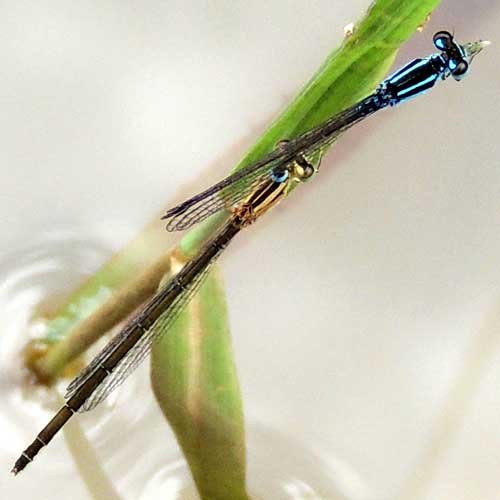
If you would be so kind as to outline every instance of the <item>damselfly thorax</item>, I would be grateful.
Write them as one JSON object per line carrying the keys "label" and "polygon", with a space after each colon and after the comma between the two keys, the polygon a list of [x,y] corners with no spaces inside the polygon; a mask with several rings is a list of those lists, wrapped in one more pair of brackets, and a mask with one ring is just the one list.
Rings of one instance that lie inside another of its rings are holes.
{"label": "damselfly thorax", "polygon": [[[295,159],[288,163],[284,168],[276,169],[272,174],[269,180],[261,185],[245,199],[235,207],[232,210],[233,215],[241,221],[241,227],[249,225],[256,221],[261,215],[280,202],[295,185],[303,182],[311,178],[316,172],[316,168],[302,155],[298,155]],[[283,148],[288,141],[281,141],[280,144]]]}

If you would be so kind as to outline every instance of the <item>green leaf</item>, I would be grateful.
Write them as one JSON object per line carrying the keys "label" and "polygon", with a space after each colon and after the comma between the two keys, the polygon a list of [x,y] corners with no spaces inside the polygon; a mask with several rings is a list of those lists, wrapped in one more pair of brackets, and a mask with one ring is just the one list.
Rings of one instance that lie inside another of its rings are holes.
{"label": "green leaf", "polygon": [[[239,387],[231,351],[223,289],[218,278],[211,273],[207,281],[187,308],[153,348],[151,378],[157,400],[165,416],[174,430],[191,469],[201,497],[208,500],[246,499],[245,477],[244,429]],[[260,138],[236,168],[240,168],[257,160],[273,149],[279,140],[293,137],[352,104],[368,93],[377,85],[393,62],[397,49],[424,21],[432,9],[438,4],[438,0],[381,0],[373,4],[367,16],[356,28],[354,35],[348,38],[339,49],[333,52],[318,71],[282,114]],[[182,239],[180,249],[185,259],[194,255],[220,222],[221,217],[216,217],[199,226]]]}
{"label": "green leaf", "polygon": [[[441,0],[378,0],[373,3],[363,20],[355,25],[353,35],[345,39],[341,46],[330,54],[315,74],[278,117],[267,129],[250,149],[234,170],[238,170],[257,161],[273,150],[279,141],[292,138],[319,124],[327,118],[343,110],[371,92],[379,83],[392,65],[398,49],[426,20],[431,13],[439,4]],[[214,232],[221,219],[214,217],[196,227],[183,237],[180,246],[185,255],[194,255],[208,236]]]}

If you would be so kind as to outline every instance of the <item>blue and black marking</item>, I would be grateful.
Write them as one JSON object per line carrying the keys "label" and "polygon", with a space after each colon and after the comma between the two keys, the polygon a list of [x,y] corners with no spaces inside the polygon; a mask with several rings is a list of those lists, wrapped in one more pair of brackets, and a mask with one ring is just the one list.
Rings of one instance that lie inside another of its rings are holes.
{"label": "blue and black marking", "polygon": [[379,95],[385,102],[392,106],[424,93],[431,89],[439,79],[445,79],[451,75],[455,80],[459,80],[465,76],[469,66],[466,53],[463,47],[455,42],[452,35],[446,31],[440,31],[434,35],[434,44],[442,53],[432,55],[426,58],[416,59],[399,70],[384,81],[380,87]]}

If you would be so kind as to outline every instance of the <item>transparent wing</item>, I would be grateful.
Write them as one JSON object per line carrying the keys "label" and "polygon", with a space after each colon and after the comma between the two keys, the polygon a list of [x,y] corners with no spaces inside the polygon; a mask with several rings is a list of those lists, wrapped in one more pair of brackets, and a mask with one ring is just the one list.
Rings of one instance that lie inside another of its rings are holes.
{"label": "transparent wing", "polygon": [[73,379],[67,387],[64,397],[67,400],[74,396],[77,392],[102,364],[115,350],[131,332],[131,331],[138,326],[133,322],[126,324],[125,329],[123,329],[110,340],[106,345],[79,374],[75,379]]}
{"label": "transparent wing", "polygon": [[168,221],[166,227],[168,231],[184,230],[223,209],[229,209],[247,196],[262,182],[267,181],[276,169],[284,169],[299,156],[321,156],[326,150],[342,133],[359,121],[385,106],[376,92],[360,101],[356,104],[335,115],[316,127],[289,141],[284,141],[263,159],[242,169],[227,177],[218,183],[169,210],[163,218]]}
{"label": "transparent wing", "polygon": [[229,209],[248,196],[262,184],[268,182],[273,170],[265,169],[264,172],[261,170],[255,171],[238,180],[234,181],[222,188],[213,191],[209,194],[201,194],[168,211],[162,219],[169,219],[166,228],[169,231],[177,231],[184,230],[204,220],[208,217],[224,209]]}
{"label": "transparent wing", "polygon": [[83,412],[91,410],[99,404],[127,378],[131,374],[150,352],[153,343],[163,335],[170,327],[173,322],[183,310],[206,278],[211,267],[210,266],[194,279],[189,288],[176,299],[164,314],[160,316],[150,329],[141,338],[136,344],[116,366],[110,374],[99,385],[85,402],[79,411]]}
{"label": "transparent wing", "polygon": [[[215,257],[208,266],[192,280],[190,284],[185,286],[182,291],[165,311],[117,364],[109,374],[95,389],[79,410],[81,412],[92,410],[101,402],[130,375],[150,352],[153,342],[163,335],[182,311],[197,291],[207,276],[215,260]],[[129,335],[132,329],[140,327],[133,319],[122,331],[113,338],[82,372],[79,376],[68,385],[64,399],[70,399],[82,386],[86,381],[109,357],[121,343],[125,337]],[[166,287],[178,286],[176,281],[172,279]]]}
{"label": "transparent wing", "polygon": [[168,221],[166,227],[168,231],[184,230],[214,214],[224,209],[229,209],[253,192],[260,184],[268,181],[275,169],[286,165],[294,157],[277,148],[263,160],[253,164],[227,177],[218,183],[169,210],[162,218]]}

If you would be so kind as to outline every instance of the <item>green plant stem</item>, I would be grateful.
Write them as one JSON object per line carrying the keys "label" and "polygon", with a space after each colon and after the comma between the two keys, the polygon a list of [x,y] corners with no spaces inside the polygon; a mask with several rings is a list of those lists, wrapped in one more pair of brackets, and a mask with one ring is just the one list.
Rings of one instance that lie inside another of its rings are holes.
{"label": "green plant stem", "polygon": [[165,254],[138,276],[129,282],[127,286],[117,291],[100,307],[92,314],[79,322],[69,335],[58,342],[42,357],[34,365],[34,370],[39,380],[49,383],[72,361],[88,349],[93,343],[136,310],[145,300],[155,293],[163,276],[170,270],[171,254]]}
{"label": "green plant stem", "polygon": [[157,402],[173,430],[188,462],[201,498],[213,500],[249,500],[245,485],[246,467],[244,423],[242,404],[236,367],[234,363],[224,290],[220,270],[213,269],[185,310],[169,329],[169,334],[161,337],[162,349],[154,349],[151,364],[151,382]]}

